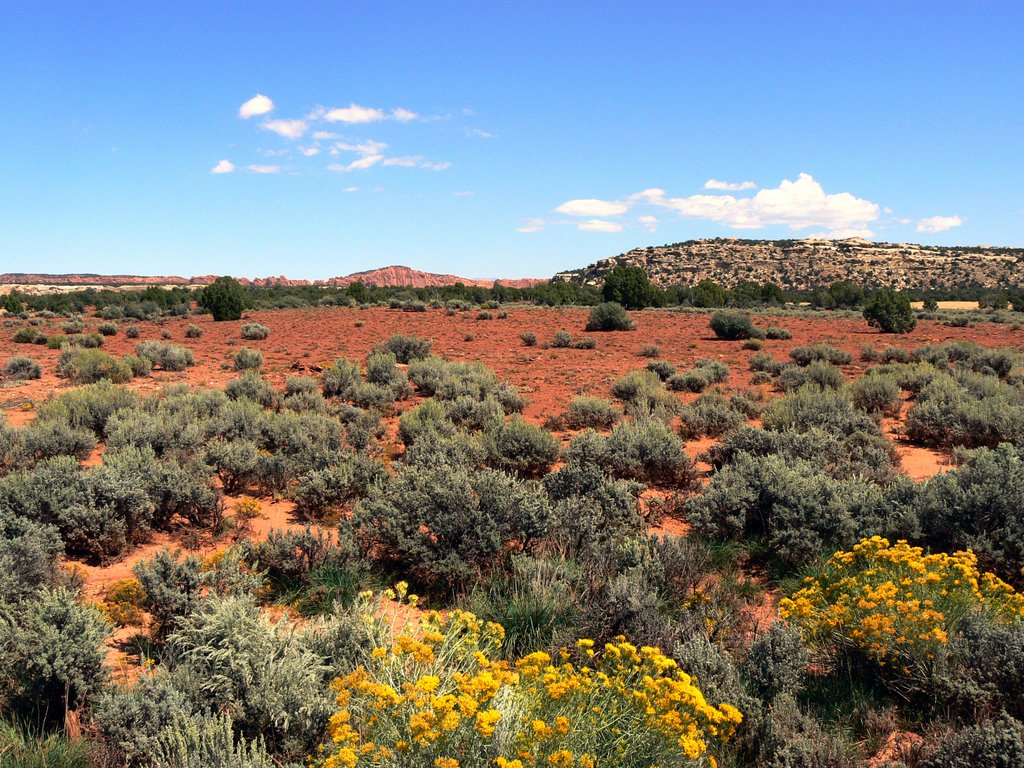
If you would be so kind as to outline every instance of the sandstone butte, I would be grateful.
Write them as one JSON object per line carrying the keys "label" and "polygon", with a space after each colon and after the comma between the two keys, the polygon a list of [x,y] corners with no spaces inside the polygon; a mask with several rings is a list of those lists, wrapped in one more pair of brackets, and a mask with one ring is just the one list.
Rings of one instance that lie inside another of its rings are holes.
{"label": "sandstone butte", "polygon": [[[241,284],[256,286],[301,286],[326,285],[343,287],[355,282],[361,282],[369,286],[418,288],[447,286],[459,283],[469,286],[491,287],[497,283],[510,287],[521,288],[547,282],[547,278],[502,279],[498,280],[465,278],[454,275],[431,273],[396,265],[323,280],[290,279],[284,276],[257,278],[237,278]],[[198,287],[210,284],[216,279],[217,275],[204,275],[187,278],[175,276],[103,275],[86,273],[69,274],[2,273],[0,277],[0,285],[103,286],[193,286]]]}

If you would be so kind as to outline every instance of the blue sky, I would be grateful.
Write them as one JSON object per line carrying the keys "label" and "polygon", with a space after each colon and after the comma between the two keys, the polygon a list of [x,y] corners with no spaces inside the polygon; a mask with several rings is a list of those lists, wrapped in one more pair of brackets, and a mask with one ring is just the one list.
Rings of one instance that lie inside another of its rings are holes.
{"label": "blue sky", "polygon": [[515,2],[192,3],[0,2],[0,271],[270,275],[321,278],[394,263],[473,277],[546,276],[639,246],[717,235],[759,238],[856,235],[887,241],[1024,246],[1024,2]]}

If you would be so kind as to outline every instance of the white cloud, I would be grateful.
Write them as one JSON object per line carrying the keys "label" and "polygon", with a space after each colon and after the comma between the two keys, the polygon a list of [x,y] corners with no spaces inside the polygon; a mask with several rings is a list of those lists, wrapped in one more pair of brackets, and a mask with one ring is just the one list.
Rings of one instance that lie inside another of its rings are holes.
{"label": "white cloud", "polygon": [[442,171],[451,168],[452,163],[444,161],[438,162],[429,161],[421,164],[420,167],[424,169],[436,171]]}
{"label": "white cloud", "polygon": [[382,154],[388,145],[385,143],[377,141],[365,141],[357,144],[353,144],[341,142],[335,144],[336,149],[345,151],[354,152],[360,155],[364,156]]}
{"label": "white cloud", "polygon": [[328,140],[340,138],[338,134],[332,132],[326,131],[315,131],[312,135],[315,140]]}
{"label": "white cloud", "polygon": [[475,195],[475,191],[466,190],[460,191],[453,192],[453,196],[458,197],[467,197]]}
{"label": "white cloud", "polygon": [[300,151],[304,156],[309,157],[315,156],[320,153],[320,149],[315,147],[310,147],[308,148],[300,148],[299,152]]}
{"label": "white cloud", "polygon": [[544,229],[545,223],[543,219],[533,218],[534,219],[529,219],[521,226],[517,228],[517,231],[524,233],[533,233],[542,231]]}
{"label": "white cloud", "polygon": [[244,119],[268,113],[273,110],[274,105],[271,99],[261,94],[258,94],[247,101],[240,106],[238,113],[239,118]]}
{"label": "white cloud", "polygon": [[658,220],[654,215],[643,215],[637,218],[647,233],[648,232],[653,232],[657,229]]}
{"label": "white cloud", "polygon": [[805,238],[810,239],[841,240],[844,239],[853,238],[870,239],[874,233],[869,229],[839,229],[826,232],[817,232],[809,234]]}
{"label": "white cloud", "polygon": [[384,159],[383,155],[376,154],[365,156],[346,165],[338,164],[331,164],[327,166],[329,170],[337,172],[347,172],[359,170],[365,170],[380,162]]}
{"label": "white cloud", "polygon": [[713,190],[736,191],[743,191],[757,188],[757,186],[753,181],[733,182],[727,182],[714,179],[709,179],[704,185],[705,189]]}
{"label": "white cloud", "polygon": [[755,229],[775,225],[784,225],[796,230],[816,226],[824,227],[829,230],[866,229],[868,224],[879,218],[879,206],[875,203],[844,193],[827,194],[819,183],[808,174],[802,172],[795,181],[783,180],[777,188],[763,189],[752,197],[738,198],[731,195],[695,195],[683,198],[666,198],[663,189],[649,189],[635,195],[632,199],[675,210],[683,217],[705,219],[718,222],[736,229]]}
{"label": "white cloud", "polygon": [[226,159],[220,161],[211,169],[210,173],[215,174],[221,174],[232,173],[235,169],[235,165]]}
{"label": "white cloud", "polygon": [[422,159],[420,156],[403,156],[401,157],[392,157],[386,158],[383,162],[384,166],[414,167],[418,165]]}
{"label": "white cloud", "polygon": [[308,126],[305,120],[297,119],[278,119],[265,121],[262,125],[263,128],[271,131],[281,136],[288,138],[296,139],[302,136],[306,131]]}
{"label": "white cloud", "polygon": [[626,203],[611,201],[605,201],[597,199],[578,199],[568,201],[559,206],[555,210],[560,213],[576,216],[606,216],[622,214],[628,210],[630,206]]}
{"label": "white cloud", "polygon": [[355,186],[349,186],[351,187],[346,187],[343,191],[343,192],[348,193],[353,193],[359,191],[359,187]]}
{"label": "white cloud", "polygon": [[281,168],[279,165],[271,165],[251,164],[246,166],[246,168],[249,172],[259,174],[276,174],[280,172]]}
{"label": "white cloud", "polygon": [[964,220],[959,216],[935,216],[923,219],[917,221],[916,231],[924,233],[936,233],[945,231],[962,225]]}
{"label": "white cloud", "polygon": [[488,139],[494,137],[493,133],[477,128],[468,128],[465,132],[468,137],[473,138]]}
{"label": "white cloud", "polygon": [[591,219],[578,224],[578,229],[581,231],[610,233],[621,232],[624,227],[619,223],[607,221],[599,219]]}
{"label": "white cloud", "polygon": [[323,118],[329,122],[341,122],[353,124],[374,122],[383,120],[385,116],[382,110],[374,108],[363,107],[354,103],[346,108],[337,108],[327,111]]}
{"label": "white cloud", "polygon": [[419,115],[412,111],[402,108],[397,108],[392,111],[392,117],[397,121],[403,123],[412,121],[418,119]]}

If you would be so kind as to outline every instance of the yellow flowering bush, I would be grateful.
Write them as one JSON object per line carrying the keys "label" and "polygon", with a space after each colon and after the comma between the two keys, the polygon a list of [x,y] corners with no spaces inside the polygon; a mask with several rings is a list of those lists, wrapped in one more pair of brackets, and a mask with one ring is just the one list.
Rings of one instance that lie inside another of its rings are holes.
{"label": "yellow flowering bush", "polygon": [[973,551],[925,555],[922,549],[901,540],[891,545],[887,539],[878,536],[861,541],[851,551],[834,553],[818,576],[806,578],[804,588],[780,602],[780,616],[801,628],[806,641],[820,645],[845,644],[862,652],[868,659],[895,673],[905,675],[926,670],[942,652],[961,619],[969,614],[982,615],[995,622],[1007,623],[1024,619],[1024,596],[991,573],[979,573]]}
{"label": "yellow flowering bush", "polygon": [[[338,709],[329,722],[330,744],[315,762],[323,768],[354,768],[358,766],[421,766],[437,768],[524,768],[539,766],[556,768],[714,766],[711,750],[730,736],[742,715],[728,704],[710,706],[692,680],[656,648],[636,648],[621,638],[596,653],[592,641],[581,640],[575,654],[564,648],[557,660],[542,652],[532,653],[514,665],[497,659],[505,630],[464,611],[424,614],[418,621],[386,619],[364,595],[362,605],[373,648],[354,672],[335,681]],[[394,596],[408,601],[401,583]]]}
{"label": "yellow flowering bush", "polygon": [[109,585],[105,591],[102,602],[99,607],[113,623],[121,627],[142,625],[143,615],[140,605],[145,598],[145,592],[141,584],[137,579],[130,578],[116,581]]}

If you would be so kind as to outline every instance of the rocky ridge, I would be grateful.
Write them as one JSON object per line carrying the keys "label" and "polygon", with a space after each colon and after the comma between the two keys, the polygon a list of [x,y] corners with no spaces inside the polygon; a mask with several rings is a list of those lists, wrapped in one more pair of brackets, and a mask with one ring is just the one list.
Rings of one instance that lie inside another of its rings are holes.
{"label": "rocky ridge", "polygon": [[799,240],[751,240],[731,238],[715,238],[635,249],[617,256],[600,260],[584,268],[558,273],[554,279],[600,286],[606,273],[617,264],[643,267],[655,284],[662,287],[710,280],[730,288],[742,282],[773,283],[787,289],[806,289],[846,280],[868,287],[890,287],[898,289],[941,289],[981,286],[991,288],[1015,286],[1024,283],[1024,248],[976,246],[956,247],[874,242],[859,238],[840,240],[807,239]]}

